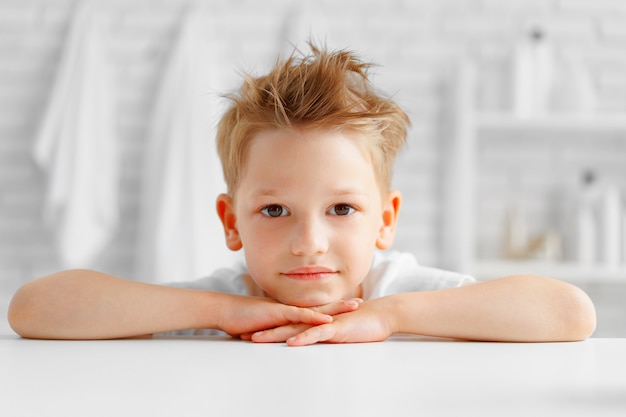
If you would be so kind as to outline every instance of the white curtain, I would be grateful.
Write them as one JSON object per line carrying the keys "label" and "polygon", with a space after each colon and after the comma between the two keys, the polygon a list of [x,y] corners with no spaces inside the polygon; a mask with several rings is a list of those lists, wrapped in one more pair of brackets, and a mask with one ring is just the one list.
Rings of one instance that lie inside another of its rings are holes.
{"label": "white curtain", "polygon": [[136,279],[153,282],[168,282],[188,280],[207,275],[217,268],[230,265],[237,257],[226,248],[220,223],[215,210],[215,197],[226,189],[214,144],[212,125],[217,109],[216,67],[220,62],[210,46],[215,44],[207,12],[191,8],[183,18],[178,36],[164,69],[155,99],[144,162],[138,243],[136,253]]}
{"label": "white curtain", "polygon": [[75,11],[51,92],[34,144],[34,159],[46,175],[47,187],[44,205],[44,221],[53,230],[62,268],[92,267],[111,240],[118,224],[118,155],[116,131],[116,107],[115,86],[105,35],[106,17],[91,10],[88,5],[80,5]]}

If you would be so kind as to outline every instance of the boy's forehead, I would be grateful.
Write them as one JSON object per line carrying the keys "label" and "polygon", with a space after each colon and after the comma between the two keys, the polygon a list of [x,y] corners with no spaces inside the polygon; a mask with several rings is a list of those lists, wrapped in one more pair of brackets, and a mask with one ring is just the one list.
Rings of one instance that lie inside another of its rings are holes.
{"label": "boy's forehead", "polygon": [[[319,141],[324,142],[324,147],[328,153],[332,153],[341,140],[349,139],[359,150],[361,154],[366,160],[371,161],[374,150],[371,141],[364,135],[359,132],[350,129],[300,128],[278,128],[259,131],[249,139],[244,165],[257,155],[255,154],[260,146],[266,149],[275,149],[287,153],[297,154],[303,150],[307,152],[307,145]],[[305,156],[314,157],[320,155],[307,153]]]}
{"label": "boy's forehead", "polygon": [[328,178],[336,173],[336,183],[334,188],[337,194],[353,193],[367,184],[371,184],[371,178],[378,178],[368,147],[362,143],[367,140],[355,132],[336,130],[323,130],[277,129],[261,131],[250,138],[247,153],[243,163],[240,185],[254,183],[257,190],[255,194],[271,195],[278,192],[282,186],[297,182],[298,177],[307,177],[316,176]]}
{"label": "boy's forehead", "polygon": [[[259,157],[265,157],[274,162],[279,160],[283,162],[288,157],[290,162],[297,163],[305,160],[319,159],[323,162],[330,160],[338,152],[351,152],[353,158],[364,159],[374,169],[372,162],[373,156],[367,140],[362,134],[350,130],[328,129],[312,129],[282,128],[284,129],[267,130],[261,131],[251,137],[249,141],[246,154],[243,163],[243,169],[252,162],[257,161]],[[346,142],[351,143],[347,151]]]}

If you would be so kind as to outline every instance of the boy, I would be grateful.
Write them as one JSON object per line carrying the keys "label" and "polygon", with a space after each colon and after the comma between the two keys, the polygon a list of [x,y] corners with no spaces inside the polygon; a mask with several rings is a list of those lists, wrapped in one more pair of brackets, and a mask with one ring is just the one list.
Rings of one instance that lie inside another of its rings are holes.
{"label": "boy", "polygon": [[219,123],[217,141],[229,193],[217,197],[217,209],[230,250],[244,250],[247,270],[218,270],[214,276],[178,287],[154,285],[124,280],[94,271],[73,270],[61,272],[26,284],[14,296],[9,311],[10,325],[22,337],[80,339],[124,337],[185,329],[217,329],[253,342],[286,342],[290,345],[305,345],[320,342],[355,342],[380,341],[397,332],[490,341],[568,341],[585,339],[595,330],[595,310],[589,298],[577,287],[555,280],[533,276],[512,276],[478,284],[464,275],[419,266],[409,254],[376,252],[392,246],[402,195],[390,187],[393,159],[405,140],[408,117],[395,103],[376,94],[367,79],[367,66],[347,51],[329,52],[312,47],[312,55],[279,62],[267,77],[247,78],[238,94],[230,97],[233,104]]}

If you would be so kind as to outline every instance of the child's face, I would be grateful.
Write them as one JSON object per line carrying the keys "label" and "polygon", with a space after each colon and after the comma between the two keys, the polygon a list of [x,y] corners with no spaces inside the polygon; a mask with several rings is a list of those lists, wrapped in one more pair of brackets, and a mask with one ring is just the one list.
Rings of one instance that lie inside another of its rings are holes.
{"label": "child's face", "polygon": [[370,159],[358,143],[356,134],[348,132],[274,130],[259,133],[251,141],[242,175],[234,200],[224,195],[218,197],[218,211],[225,228],[227,244],[233,250],[244,248],[247,267],[256,284],[270,296],[286,304],[308,307],[320,305],[360,294],[360,285],[369,270],[375,247],[384,249],[391,245],[400,203],[400,194],[396,191],[382,193]]}

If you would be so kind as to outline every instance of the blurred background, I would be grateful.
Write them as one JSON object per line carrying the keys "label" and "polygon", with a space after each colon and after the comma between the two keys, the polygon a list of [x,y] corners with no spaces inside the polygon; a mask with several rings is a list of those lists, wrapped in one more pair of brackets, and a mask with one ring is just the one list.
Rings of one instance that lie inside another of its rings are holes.
{"label": "blurred background", "polygon": [[598,337],[626,337],[626,3],[619,0],[351,0],[336,1],[238,0],[0,0],[0,290],[8,295],[28,280],[65,268],[93,268],[124,277],[155,282],[192,279],[239,260],[226,250],[213,207],[214,197],[224,189],[212,142],[215,124],[225,103],[219,97],[238,87],[242,73],[261,74],[296,47],[306,51],[309,37],[332,49],[350,49],[376,65],[372,70],[372,82],[406,109],[412,121],[407,148],[397,161],[394,184],[405,196],[395,249],[413,252],[422,264],[468,272],[482,279],[520,272],[544,274],[576,283],[591,295],[598,309]]}

